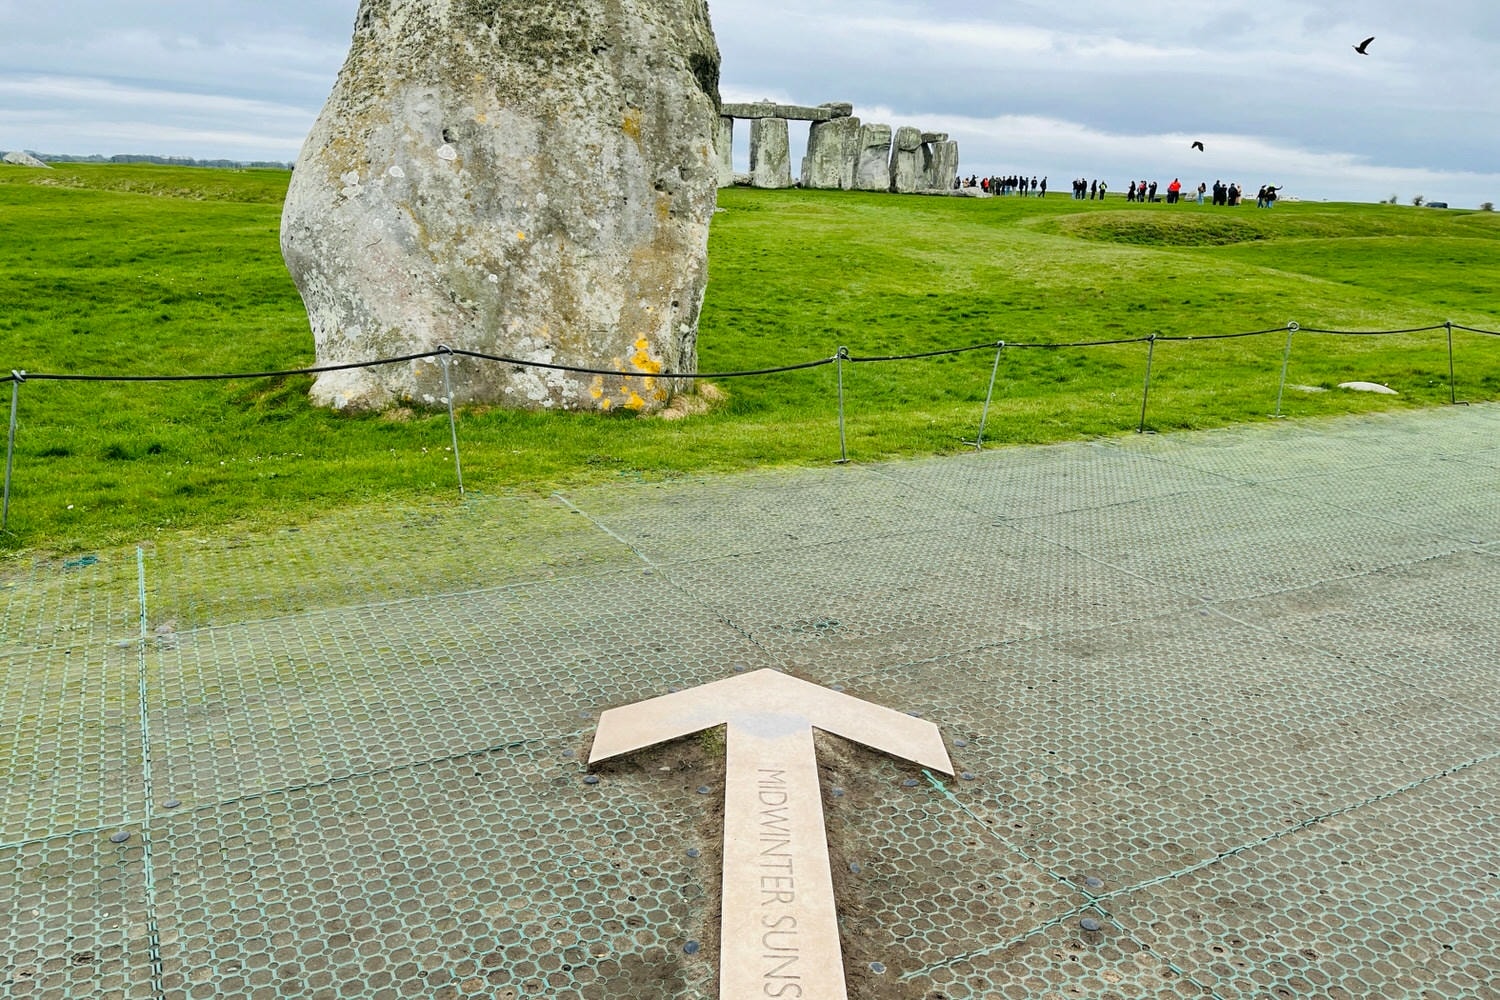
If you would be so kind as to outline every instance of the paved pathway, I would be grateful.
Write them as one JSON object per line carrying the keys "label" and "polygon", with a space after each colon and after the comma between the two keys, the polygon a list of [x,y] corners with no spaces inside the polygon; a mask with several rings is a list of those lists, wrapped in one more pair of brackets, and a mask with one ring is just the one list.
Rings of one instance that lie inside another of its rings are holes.
{"label": "paved pathway", "polygon": [[591,489],[544,501],[489,498],[360,511],[269,536],[171,539],[148,547],[9,569],[0,597],[0,998],[178,997],[691,998],[715,996],[722,745],[699,737],[586,777],[581,763],[600,710],[768,665],[937,722],[963,775],[949,782],[829,737],[819,744],[853,998],[1496,998],[1500,969],[1500,615],[1500,407],[1477,407],[976,454],[954,458]]}

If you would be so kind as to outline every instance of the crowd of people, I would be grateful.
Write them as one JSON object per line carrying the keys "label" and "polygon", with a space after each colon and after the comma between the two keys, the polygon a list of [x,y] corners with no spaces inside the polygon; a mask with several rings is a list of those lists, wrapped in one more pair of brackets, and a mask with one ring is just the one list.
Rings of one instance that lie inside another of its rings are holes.
{"label": "crowd of people", "polygon": [[986,194],[996,195],[1045,196],[1047,189],[1047,178],[1044,176],[1039,179],[1035,176],[1028,178],[1021,175],[980,177],[972,174],[968,179],[960,178],[955,179],[954,188],[978,188]]}
{"label": "crowd of people", "polygon": [[[1174,178],[1163,190],[1155,180],[1131,180],[1125,192],[1126,201],[1132,203],[1156,203],[1164,200],[1168,204],[1180,204],[1185,197],[1201,205],[1211,198],[1211,204],[1217,206],[1239,206],[1244,201],[1243,189],[1237,182],[1225,183],[1216,179],[1211,187],[1203,182],[1185,196],[1180,178]],[[1044,197],[1047,192],[1047,177],[1027,177],[1018,174],[1007,176],[972,176],[955,178],[954,189],[978,189],[985,194],[1000,196],[1011,195]],[[1076,178],[1072,182],[1072,197],[1076,200],[1104,200],[1108,190],[1107,182],[1098,179]],[[1256,207],[1270,208],[1275,204],[1282,187],[1274,185],[1263,185],[1257,192]]]}
{"label": "crowd of people", "polygon": [[1107,183],[1096,179],[1091,181],[1085,178],[1075,178],[1072,187],[1074,200],[1102,200],[1107,192]]}

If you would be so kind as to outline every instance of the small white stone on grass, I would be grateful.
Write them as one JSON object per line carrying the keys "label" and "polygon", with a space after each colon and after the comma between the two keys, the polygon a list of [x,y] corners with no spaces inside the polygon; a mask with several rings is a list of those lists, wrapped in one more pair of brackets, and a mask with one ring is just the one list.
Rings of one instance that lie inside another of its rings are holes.
{"label": "small white stone on grass", "polygon": [[1381,384],[1364,381],[1353,381],[1339,384],[1339,388],[1348,390],[1393,395],[1400,395],[1397,391]]}

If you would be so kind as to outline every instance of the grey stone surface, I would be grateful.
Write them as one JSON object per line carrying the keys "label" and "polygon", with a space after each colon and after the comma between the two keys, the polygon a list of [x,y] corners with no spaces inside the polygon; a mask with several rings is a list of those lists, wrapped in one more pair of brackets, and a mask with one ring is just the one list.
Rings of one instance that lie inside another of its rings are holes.
{"label": "grey stone surface", "polygon": [[955,141],[941,141],[930,144],[929,157],[927,176],[927,188],[933,190],[947,190],[952,188],[953,182],[959,171],[959,144]]}
{"label": "grey stone surface", "polygon": [[826,104],[818,107],[780,104],[769,101],[744,103],[726,103],[721,106],[722,114],[736,118],[747,119],[777,119],[807,121],[823,121],[852,114],[852,105]]}
{"label": "grey stone surface", "polygon": [[869,191],[888,191],[890,186],[889,164],[891,155],[892,131],[890,125],[878,124],[862,125],[859,142],[860,146],[855,178],[855,189]]}
{"label": "grey stone surface", "polygon": [[856,117],[839,117],[826,122],[813,123],[810,128],[806,155],[802,161],[801,183],[804,188],[853,190],[860,149],[861,122]]}
{"label": "grey stone surface", "polygon": [[[308,309],[319,364],[421,353],[443,345],[532,360],[620,371],[609,377],[456,362],[453,367],[455,398],[524,408],[651,409],[665,404],[676,386],[658,373],[695,370],[697,322],[706,280],[706,243],[719,175],[714,149],[719,58],[704,0],[585,0],[571,5],[483,0],[362,0],[349,56],[297,162],[282,219],[282,250]],[[338,407],[376,408],[402,401],[438,407],[445,397],[441,365],[417,362],[319,376],[312,393],[316,403]]]}
{"label": "grey stone surface", "polygon": [[718,188],[728,187],[734,185],[733,153],[734,119],[728,116],[720,116],[715,137],[715,149],[718,174]]}
{"label": "grey stone surface", "polygon": [[778,118],[756,118],[751,121],[750,146],[750,166],[751,186],[759,188],[778,189],[791,187],[793,183],[790,164],[789,132],[786,119]]}
{"label": "grey stone surface", "polygon": [[922,143],[935,143],[948,141],[949,137],[949,133],[937,132],[924,132],[920,134]]}
{"label": "grey stone surface", "polygon": [[23,151],[13,151],[5,154],[1,162],[8,164],[33,168],[52,169],[48,164]]}
{"label": "grey stone surface", "polygon": [[895,134],[889,167],[889,188],[894,193],[909,194],[929,185],[923,183],[921,130],[903,125]]}

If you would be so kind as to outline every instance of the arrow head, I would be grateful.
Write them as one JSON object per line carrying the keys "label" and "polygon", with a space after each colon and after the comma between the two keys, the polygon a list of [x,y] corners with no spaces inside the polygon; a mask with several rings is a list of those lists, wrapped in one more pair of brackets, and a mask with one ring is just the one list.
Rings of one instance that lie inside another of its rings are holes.
{"label": "arrow head", "polygon": [[771,735],[811,728],[818,729],[945,774],[953,775],[953,767],[937,727],[931,723],[768,669],[707,684],[701,687],[606,711],[601,716],[589,760],[590,765],[720,725],[732,724],[738,729]]}

